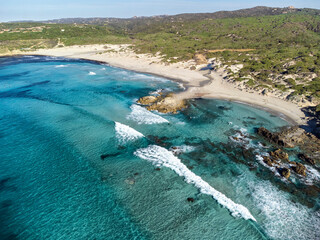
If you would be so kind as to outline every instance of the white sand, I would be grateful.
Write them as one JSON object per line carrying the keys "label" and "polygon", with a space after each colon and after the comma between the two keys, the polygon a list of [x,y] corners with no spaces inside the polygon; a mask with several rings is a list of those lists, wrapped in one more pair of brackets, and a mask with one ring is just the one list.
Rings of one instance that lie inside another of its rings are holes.
{"label": "white sand", "polygon": [[79,58],[98,61],[107,63],[113,66],[141,72],[149,73],[159,75],[182,82],[187,88],[187,90],[177,95],[178,98],[192,98],[199,97],[223,99],[242,102],[258,106],[267,110],[278,113],[288,120],[300,124],[306,124],[305,116],[300,107],[294,103],[282,100],[274,96],[265,96],[255,92],[251,93],[237,88],[232,84],[223,79],[222,72],[212,71],[209,77],[205,76],[208,72],[206,71],[190,70],[190,67],[195,65],[194,61],[166,64],[162,63],[159,56],[153,56],[146,54],[137,54],[132,51],[128,45],[96,45],[76,46],[48,49],[41,49],[34,52],[25,52],[20,54],[33,55],[40,55],[57,56],[73,58]]}

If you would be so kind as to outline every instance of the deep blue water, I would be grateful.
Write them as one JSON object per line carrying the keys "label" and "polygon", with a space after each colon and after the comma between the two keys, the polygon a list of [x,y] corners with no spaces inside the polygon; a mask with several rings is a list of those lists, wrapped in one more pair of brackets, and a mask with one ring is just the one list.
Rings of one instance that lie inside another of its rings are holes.
{"label": "deep blue water", "polygon": [[[268,150],[271,146],[262,147],[254,129],[261,126],[274,130],[287,125],[284,120],[267,112],[241,104],[218,100],[199,99],[190,101],[190,108],[177,115],[151,113],[134,103],[138,98],[162,89],[169,91],[181,91],[176,83],[162,78],[129,71],[87,61],[47,57],[26,56],[22,57],[0,58],[0,239],[207,239],[317,239],[319,235],[320,216],[317,196],[310,197],[303,194],[292,194],[293,187],[275,175],[259,161],[259,156]],[[217,202],[221,198],[202,192],[198,182],[187,181],[192,174],[239,206],[244,206],[257,221],[248,220],[240,210],[233,210],[230,204],[223,206]],[[319,173],[313,168],[313,175],[308,176],[309,183],[319,184]],[[244,138],[244,142],[238,143],[232,137]],[[293,182],[298,184],[300,179],[293,177]],[[185,166],[187,171],[179,172]],[[193,202],[186,199],[193,198]]]}

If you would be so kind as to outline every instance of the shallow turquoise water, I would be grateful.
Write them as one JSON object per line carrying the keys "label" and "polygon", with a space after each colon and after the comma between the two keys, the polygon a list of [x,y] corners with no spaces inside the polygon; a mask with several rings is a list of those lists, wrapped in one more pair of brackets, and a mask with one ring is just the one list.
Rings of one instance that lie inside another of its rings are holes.
{"label": "shallow turquoise water", "polygon": [[[256,139],[255,128],[262,126],[272,129],[288,125],[285,121],[264,111],[241,104],[218,100],[191,100],[189,109],[177,115],[168,115],[149,112],[135,104],[135,100],[159,89],[170,91],[180,91],[175,83],[159,77],[129,71],[91,62],[57,58],[29,56],[25,57],[0,58],[0,208],[0,239],[270,239],[317,239],[319,235],[319,205],[317,196],[312,198],[312,206],[303,202],[310,197],[303,195],[292,195],[289,190],[284,190],[288,184],[274,177],[271,171],[259,163],[256,156],[246,152],[244,147],[229,138],[241,134],[251,139],[247,144],[248,148],[256,148],[256,155],[264,151],[258,144],[260,140]],[[172,164],[176,159],[213,188],[223,194],[231,201],[248,209],[256,221],[244,219],[242,215],[234,217],[230,206],[223,207],[211,196],[200,192],[200,188],[192,182],[188,183],[186,174],[179,177]],[[158,161],[170,161],[159,168],[153,164],[161,165]],[[314,183],[319,183],[315,171]],[[186,198],[193,198],[195,202],[188,202]],[[144,151],[142,156],[138,151]]]}

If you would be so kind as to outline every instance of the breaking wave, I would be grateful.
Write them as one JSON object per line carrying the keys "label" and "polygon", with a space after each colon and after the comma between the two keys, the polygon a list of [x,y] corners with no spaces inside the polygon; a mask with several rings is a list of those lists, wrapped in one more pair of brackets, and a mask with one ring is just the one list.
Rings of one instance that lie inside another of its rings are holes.
{"label": "breaking wave", "polygon": [[149,111],[143,107],[136,105],[132,105],[131,108],[132,112],[127,116],[127,119],[132,120],[140,124],[152,124],[165,123],[169,123],[169,121],[164,118]]}
{"label": "breaking wave", "polygon": [[119,122],[115,122],[115,126],[116,136],[118,140],[122,143],[123,143],[134,140],[144,137],[144,135],[143,134],[128,126],[120,123]]}
{"label": "breaking wave", "polygon": [[56,65],[55,68],[62,68],[67,67],[67,65]]}
{"label": "breaking wave", "polygon": [[295,239],[299,240],[306,239],[319,239],[320,233],[320,229],[314,226],[320,226],[320,210],[314,213],[310,213],[305,207],[298,203],[292,202],[285,193],[275,188],[270,182],[263,181],[258,183],[251,183],[251,190],[255,204],[256,204],[266,218],[264,224],[267,234],[276,239]]}
{"label": "breaking wave", "polygon": [[234,217],[241,217],[247,220],[250,219],[256,221],[247,208],[240,204],[235,203],[230,199],[223,194],[212,187],[208,183],[188,169],[178,158],[173,155],[173,153],[162,147],[155,145],[151,145],[146,148],[138,149],[134,154],[137,156],[148,161],[149,161],[158,166],[164,166],[169,168],[175,171],[179,176],[183,176],[186,182],[194,185],[199,189],[201,193],[206,194],[211,196],[221,205],[229,210]]}

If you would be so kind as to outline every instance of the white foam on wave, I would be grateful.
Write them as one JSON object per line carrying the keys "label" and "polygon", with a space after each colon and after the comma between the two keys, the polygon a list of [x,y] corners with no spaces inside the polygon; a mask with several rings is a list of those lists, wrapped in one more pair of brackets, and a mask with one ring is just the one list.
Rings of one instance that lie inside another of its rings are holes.
{"label": "white foam on wave", "polygon": [[143,134],[128,126],[120,123],[119,122],[115,122],[115,126],[116,136],[118,140],[122,143],[123,143],[134,140],[144,137],[144,135]]}
{"label": "white foam on wave", "polygon": [[167,79],[162,77],[151,75],[144,74],[138,73],[134,73],[136,74],[131,74],[130,77],[131,78],[134,80],[149,80],[159,82],[166,82],[171,81]]}
{"label": "white foam on wave", "polygon": [[[269,156],[269,154],[267,153],[260,153],[262,154],[257,154],[255,155],[256,159],[260,164],[267,168],[274,173],[275,176],[280,177],[281,177],[281,176],[276,168],[277,167],[267,165],[263,160],[264,160],[263,157],[265,156]],[[282,179],[283,180],[285,180],[284,176]]]}
{"label": "white foam on wave", "polygon": [[96,75],[96,73],[91,71],[90,71],[88,75]]}
{"label": "white foam on wave", "polygon": [[305,166],[307,169],[307,173],[305,178],[302,178],[302,181],[307,185],[312,185],[320,181],[320,174],[318,170],[310,166],[306,165]]}
{"label": "white foam on wave", "polygon": [[183,145],[179,146],[175,146],[170,148],[170,151],[174,153],[176,155],[183,153],[187,153],[192,152],[196,150],[196,147],[187,145]]}
{"label": "white foam on wave", "polygon": [[279,190],[267,181],[260,181],[258,182],[249,182],[249,187],[253,197],[255,204],[261,211],[265,219],[263,220],[262,225],[268,235],[274,239],[297,239],[301,240],[306,239],[319,239],[320,233],[320,211],[314,212],[301,204],[291,201],[287,194]]}
{"label": "white foam on wave", "polygon": [[201,193],[206,194],[211,196],[220,204],[228,209],[234,217],[241,217],[247,220],[250,219],[256,221],[247,208],[240,204],[234,202],[222,193],[216,190],[200,177],[195,174],[186,167],[178,158],[173,155],[173,153],[162,147],[155,145],[151,145],[146,148],[138,149],[134,154],[137,156],[148,161],[149,161],[158,166],[164,166],[169,168],[176,172],[179,176],[183,176],[186,182],[195,185],[199,189]]}
{"label": "white foam on wave", "polygon": [[164,90],[162,89],[156,89],[158,90],[149,92],[149,95],[158,95],[156,96],[160,95],[160,93]]}
{"label": "white foam on wave", "polygon": [[55,68],[62,68],[67,67],[67,65],[56,65]]}
{"label": "white foam on wave", "polygon": [[155,124],[164,123],[168,123],[170,122],[166,119],[160,116],[149,111],[143,107],[139,106],[134,104],[130,107],[132,111],[127,117],[127,119],[132,120],[138,123],[139,124]]}

